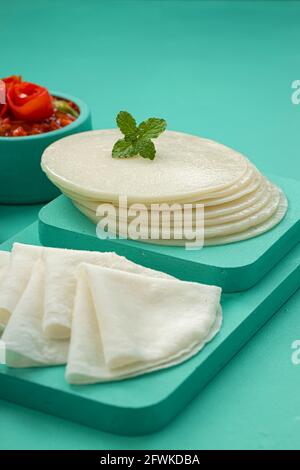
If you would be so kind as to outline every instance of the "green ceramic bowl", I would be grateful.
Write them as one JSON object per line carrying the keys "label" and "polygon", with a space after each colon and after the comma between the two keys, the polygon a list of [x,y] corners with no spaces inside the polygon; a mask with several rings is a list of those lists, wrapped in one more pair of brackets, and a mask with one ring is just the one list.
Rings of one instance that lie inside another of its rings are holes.
{"label": "green ceramic bowl", "polygon": [[0,137],[0,204],[22,204],[43,203],[51,200],[59,195],[59,191],[48,179],[45,174],[41,169],[40,162],[42,154],[46,147],[55,141],[59,139],[75,133],[91,130],[92,128],[90,108],[84,102],[77,98],[63,93],[50,91],[52,95],[63,99],[70,100],[77,104],[80,110],[80,114],[78,118],[69,125],[61,129],[47,133],[37,135],[21,137]]}

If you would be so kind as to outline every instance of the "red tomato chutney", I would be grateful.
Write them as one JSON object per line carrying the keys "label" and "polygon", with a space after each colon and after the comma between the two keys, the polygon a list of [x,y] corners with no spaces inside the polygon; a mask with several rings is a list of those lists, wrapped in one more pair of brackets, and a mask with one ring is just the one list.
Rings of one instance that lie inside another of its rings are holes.
{"label": "red tomato chutney", "polygon": [[52,96],[53,102],[53,114],[46,119],[38,121],[28,121],[16,119],[8,107],[0,118],[0,137],[20,137],[34,135],[51,132],[67,126],[78,118],[80,111],[78,107],[74,102],[66,100],[62,98]]}

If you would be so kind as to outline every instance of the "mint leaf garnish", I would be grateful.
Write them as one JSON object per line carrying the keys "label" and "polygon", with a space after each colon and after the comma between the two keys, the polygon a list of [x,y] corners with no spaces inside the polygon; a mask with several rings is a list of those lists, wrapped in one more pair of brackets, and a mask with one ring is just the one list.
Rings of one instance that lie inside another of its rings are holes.
{"label": "mint leaf garnish", "polygon": [[134,139],[137,135],[137,131],[138,131],[135,120],[131,114],[125,111],[122,111],[118,113],[116,120],[118,126],[121,131],[127,139],[125,140],[134,140]]}
{"label": "mint leaf garnish", "polygon": [[151,140],[145,140],[141,139],[136,145],[136,149],[138,150],[138,153],[141,157],[151,159],[149,160],[153,160],[155,158],[156,150],[154,144]]}
{"label": "mint leaf garnish", "polygon": [[143,139],[150,139],[157,138],[166,128],[166,122],[164,119],[154,118],[149,118],[148,120],[144,121],[140,124],[138,128],[139,134]]}
{"label": "mint leaf garnish", "polygon": [[119,128],[124,135],[124,138],[117,141],[112,150],[112,157],[117,158],[127,158],[139,155],[144,158],[154,160],[156,152],[154,144],[151,139],[157,138],[161,133],[165,131],[167,124],[164,119],[154,118],[150,118],[144,121],[137,127],[136,122],[132,115],[125,111],[120,111],[117,116],[116,121]]}
{"label": "mint leaf garnish", "polygon": [[131,141],[128,141],[124,139],[120,139],[115,143],[113,147],[112,154],[113,157],[122,158],[127,158],[133,156],[134,154],[132,143]]}

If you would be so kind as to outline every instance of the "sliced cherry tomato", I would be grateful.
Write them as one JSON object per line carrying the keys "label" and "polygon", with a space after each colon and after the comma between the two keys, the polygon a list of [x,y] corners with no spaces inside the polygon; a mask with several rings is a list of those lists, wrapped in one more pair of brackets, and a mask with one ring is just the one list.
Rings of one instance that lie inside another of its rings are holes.
{"label": "sliced cherry tomato", "polygon": [[21,83],[22,81],[22,77],[17,75],[12,75],[12,76],[4,78],[2,80],[6,85],[7,89],[8,88],[13,85],[17,83]]}
{"label": "sliced cherry tomato", "polygon": [[13,114],[17,119],[22,119],[26,121],[40,121],[48,118],[53,114],[54,110],[51,96],[46,88],[27,82],[22,82],[13,85],[8,88],[7,95],[7,99],[9,108]]}

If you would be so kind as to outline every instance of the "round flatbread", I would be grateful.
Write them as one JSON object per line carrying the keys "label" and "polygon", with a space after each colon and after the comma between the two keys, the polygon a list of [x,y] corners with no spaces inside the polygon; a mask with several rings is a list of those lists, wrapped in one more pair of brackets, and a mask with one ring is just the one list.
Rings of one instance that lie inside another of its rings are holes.
{"label": "round flatbread", "polygon": [[192,135],[171,131],[164,132],[155,142],[157,152],[154,161],[137,157],[124,159],[118,158],[112,158],[111,153],[114,143],[122,136],[117,129],[94,131],[73,135],[57,141],[50,145],[45,151],[42,158],[42,167],[51,181],[66,190],[70,190],[81,196],[95,198],[106,201],[117,201],[120,195],[126,195],[131,202],[173,201],[205,198],[209,194],[225,189],[236,183],[247,173],[250,164],[243,155],[221,144]]}
{"label": "round flatbread", "polygon": [[[63,193],[73,201],[74,205],[94,223],[98,223],[103,217],[112,224],[109,229],[126,238],[128,229],[134,227],[144,235],[148,234],[149,238],[140,238],[142,242],[176,245],[186,244],[188,230],[193,235],[196,226],[199,233],[203,233],[196,207],[202,206],[204,210],[204,234],[205,244],[229,243],[254,236],[267,230],[280,221],[286,211],[287,203],[280,190],[264,177],[248,159],[239,153],[218,143],[192,135],[167,130],[155,142],[157,151],[156,158],[152,161],[139,157],[114,159],[111,154],[114,143],[123,136],[116,128],[73,135],[55,142],[46,149],[42,158],[42,167],[52,182],[61,189]],[[184,232],[179,240],[174,235],[179,233],[174,222],[182,219],[182,208],[186,212]],[[99,206],[108,203],[115,207],[115,214],[106,212],[100,216],[97,210]],[[128,212],[127,217],[118,210],[124,204]],[[159,239],[151,240],[150,233],[156,232]],[[126,196],[127,200],[121,200],[120,196]],[[132,204],[143,204],[133,208]]]}
{"label": "round flatbread", "polygon": [[[205,245],[214,245],[232,243],[259,235],[269,230],[280,222],[285,215],[288,205],[287,200],[283,192],[276,186],[272,185],[268,201],[258,210],[252,214],[248,214],[242,219],[231,222],[205,227]],[[185,244],[187,240],[175,240],[172,236],[172,231],[170,240],[163,239],[162,230],[160,240],[143,239],[142,242],[159,244],[180,246]],[[94,223],[98,223],[99,219],[94,212],[74,201],[74,205]],[[122,234],[126,233],[126,229],[125,225],[121,223],[118,228],[118,232]]]}

